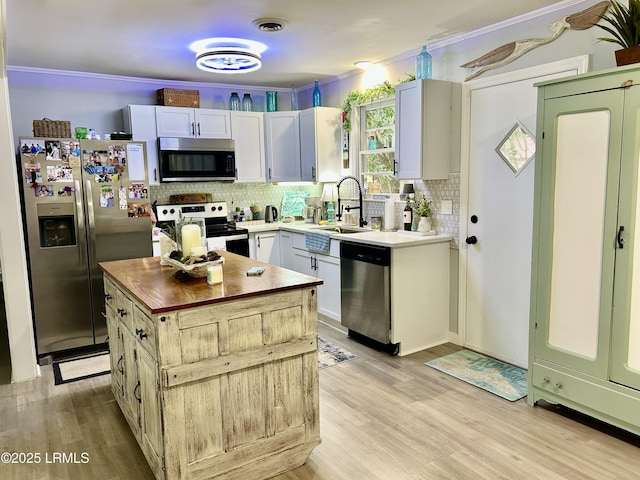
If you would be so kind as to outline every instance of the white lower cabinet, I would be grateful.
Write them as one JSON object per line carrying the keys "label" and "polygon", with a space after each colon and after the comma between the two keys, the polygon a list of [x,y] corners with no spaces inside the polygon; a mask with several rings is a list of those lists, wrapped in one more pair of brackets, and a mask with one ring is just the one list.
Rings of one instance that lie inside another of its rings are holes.
{"label": "white lower cabinet", "polygon": [[330,250],[328,255],[313,252],[309,252],[306,248],[304,234],[293,233],[293,248],[294,270],[302,273],[322,279],[324,283],[318,287],[318,313],[340,322],[341,314],[340,268],[339,245],[339,240],[331,240]]}
{"label": "white lower cabinet", "polygon": [[254,233],[249,235],[250,251],[250,258],[263,262],[278,266],[280,266],[280,261],[279,236],[277,231],[265,231],[267,232]]}
{"label": "white lower cabinet", "polygon": [[288,231],[279,231],[280,266],[291,270],[296,270],[295,265],[294,255],[293,248],[293,233]]}

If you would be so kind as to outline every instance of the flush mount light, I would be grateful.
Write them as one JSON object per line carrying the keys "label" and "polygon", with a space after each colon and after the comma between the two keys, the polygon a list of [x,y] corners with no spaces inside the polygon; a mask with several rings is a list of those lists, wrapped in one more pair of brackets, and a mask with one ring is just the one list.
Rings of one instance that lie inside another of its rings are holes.
{"label": "flush mount light", "polygon": [[258,30],[268,32],[274,32],[278,31],[283,30],[287,22],[281,19],[273,18],[262,18],[254,20],[253,23]]}
{"label": "flush mount light", "polygon": [[369,61],[359,61],[354,63],[354,65],[359,68],[365,69],[373,65],[373,62]]}
{"label": "flush mount light", "polygon": [[231,38],[210,38],[195,42],[190,45],[191,49],[196,52],[196,66],[200,69],[207,72],[232,74],[235,73],[248,73],[259,69],[262,65],[261,54],[267,48],[264,44],[250,40]]}

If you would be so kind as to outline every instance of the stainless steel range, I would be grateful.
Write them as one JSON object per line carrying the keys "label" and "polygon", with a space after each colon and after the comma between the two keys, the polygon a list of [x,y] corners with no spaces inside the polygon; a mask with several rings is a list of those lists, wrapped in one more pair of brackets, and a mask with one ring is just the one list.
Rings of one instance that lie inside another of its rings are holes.
{"label": "stainless steel range", "polygon": [[180,217],[192,217],[203,218],[205,222],[207,243],[208,250],[223,250],[249,257],[249,239],[248,230],[228,223],[228,210],[226,202],[213,202],[209,203],[187,204],[157,205],[157,227],[162,228],[173,226]]}

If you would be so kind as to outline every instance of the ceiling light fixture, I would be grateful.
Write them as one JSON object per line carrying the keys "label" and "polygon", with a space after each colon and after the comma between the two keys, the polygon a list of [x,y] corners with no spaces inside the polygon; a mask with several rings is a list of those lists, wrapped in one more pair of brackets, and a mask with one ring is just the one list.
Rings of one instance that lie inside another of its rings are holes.
{"label": "ceiling light fixture", "polygon": [[373,62],[369,61],[359,61],[354,64],[356,67],[365,69],[373,65]]}
{"label": "ceiling light fixture", "polygon": [[262,18],[254,20],[253,23],[258,30],[266,32],[275,32],[280,31],[284,29],[287,22],[281,19],[273,18]]}
{"label": "ceiling light fixture", "polygon": [[267,47],[262,43],[249,40],[234,38],[210,38],[194,42],[190,45],[190,49],[196,53],[196,67],[207,72],[231,74],[238,73],[246,73],[258,70],[262,65],[261,54]]}

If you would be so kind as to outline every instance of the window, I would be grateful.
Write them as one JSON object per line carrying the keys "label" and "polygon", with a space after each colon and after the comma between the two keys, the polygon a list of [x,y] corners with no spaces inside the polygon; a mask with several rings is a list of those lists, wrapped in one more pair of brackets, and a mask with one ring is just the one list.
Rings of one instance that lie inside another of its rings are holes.
{"label": "window", "polygon": [[395,141],[395,107],[394,98],[383,101],[376,102],[361,107],[360,173],[362,186],[367,187],[367,193],[399,193],[399,182],[394,175],[395,155],[394,151]]}

